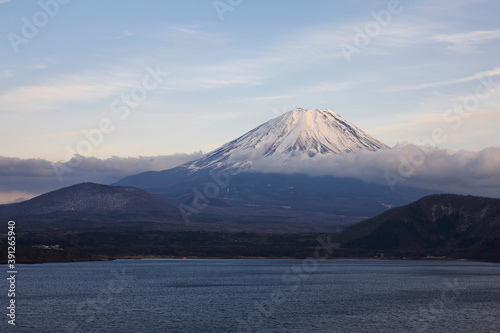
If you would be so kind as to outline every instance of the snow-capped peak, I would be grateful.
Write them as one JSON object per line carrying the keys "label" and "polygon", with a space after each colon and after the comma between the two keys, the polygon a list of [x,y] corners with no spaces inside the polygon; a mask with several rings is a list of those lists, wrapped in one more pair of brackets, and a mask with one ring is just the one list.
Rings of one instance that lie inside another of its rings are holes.
{"label": "snow-capped peak", "polygon": [[383,149],[389,149],[389,147],[364,132],[330,109],[307,109],[297,108],[265,123],[234,140],[229,142],[209,153],[203,158],[185,165],[188,168],[194,171],[203,168],[223,168],[235,166],[250,166],[254,160],[270,157],[278,157],[284,161],[297,156],[302,156],[303,158],[312,157],[318,154],[335,154],[358,151],[362,149],[374,150]]}

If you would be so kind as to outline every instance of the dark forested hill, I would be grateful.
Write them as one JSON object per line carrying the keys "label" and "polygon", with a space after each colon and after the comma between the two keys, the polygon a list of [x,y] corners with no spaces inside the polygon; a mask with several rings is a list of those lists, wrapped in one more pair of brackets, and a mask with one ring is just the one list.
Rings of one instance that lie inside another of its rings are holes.
{"label": "dark forested hill", "polygon": [[359,248],[386,251],[416,253],[431,255],[444,255],[459,258],[486,259],[500,260],[500,199],[445,194],[428,196],[410,204],[389,210],[377,216],[356,224],[344,230],[341,234],[344,248]]}

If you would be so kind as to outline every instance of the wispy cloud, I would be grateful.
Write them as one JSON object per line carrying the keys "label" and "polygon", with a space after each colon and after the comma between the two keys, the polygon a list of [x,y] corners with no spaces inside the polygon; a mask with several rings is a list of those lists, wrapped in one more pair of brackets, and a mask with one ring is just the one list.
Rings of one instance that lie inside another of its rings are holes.
{"label": "wispy cloud", "polygon": [[304,96],[306,94],[312,94],[328,92],[332,92],[341,91],[353,86],[356,82],[324,82],[318,84],[312,85],[308,85],[303,87],[295,88],[290,94],[286,95],[278,95],[262,96],[250,98],[247,100],[256,101],[281,100]]}
{"label": "wispy cloud", "polygon": [[[371,128],[370,133],[376,136],[381,136],[390,134],[401,137],[401,133],[409,133],[412,131],[416,131],[420,133],[426,133],[437,127],[442,128],[447,128],[455,125],[455,122],[447,122],[444,115],[447,109],[435,109],[436,113],[430,114],[419,114],[409,115],[404,117],[407,121]],[[468,122],[475,121],[484,121],[484,124],[500,119],[500,115],[497,110],[488,108],[486,105],[484,109],[480,108],[472,113],[468,114],[466,118]],[[487,126],[483,126],[477,129],[476,134],[480,133],[485,130]],[[454,99],[458,101],[460,99]]]}
{"label": "wispy cloud", "polygon": [[498,67],[487,71],[479,72],[469,76],[457,79],[441,81],[429,83],[421,84],[414,86],[404,87],[389,89],[388,92],[396,92],[408,90],[417,90],[424,89],[441,87],[455,84],[468,82],[481,79],[487,77],[491,77],[495,76],[500,75],[500,67]]}
{"label": "wispy cloud", "polygon": [[65,131],[53,132],[45,134],[40,136],[40,139],[51,139],[56,138],[69,137],[82,134],[81,130],[77,130],[79,131]]}
{"label": "wispy cloud", "polygon": [[453,51],[465,53],[466,52],[471,52],[475,51],[480,45],[492,40],[499,39],[500,37],[500,30],[485,30],[481,31],[474,31],[465,33],[453,34],[441,34],[430,38],[438,42],[452,44],[447,48]]}
{"label": "wispy cloud", "polygon": [[351,82],[327,82],[314,85],[308,87],[304,87],[304,92],[309,93],[321,93],[328,92],[341,91],[349,88],[360,82],[349,81]]}
{"label": "wispy cloud", "polygon": [[208,31],[203,27],[199,25],[187,25],[167,26],[163,25],[158,27],[158,32],[156,37],[174,44],[187,46],[188,45],[196,47],[205,46],[220,46],[228,43],[229,39],[219,34],[215,34]]}
{"label": "wispy cloud", "polygon": [[259,101],[276,100],[286,99],[294,97],[294,95],[275,95],[273,96],[264,96],[251,98],[248,100]]}
{"label": "wispy cloud", "polygon": [[122,73],[96,74],[84,74],[80,75],[76,74],[56,77],[36,85],[18,87],[0,93],[0,103],[3,110],[28,111],[34,111],[48,109],[54,109],[65,103],[70,102],[95,101],[100,98],[116,95],[125,89],[138,84],[133,78],[133,73]]}
{"label": "wispy cloud", "polygon": [[[335,60],[340,60],[344,65],[344,56],[339,44],[343,42],[353,43],[356,32],[355,28],[364,26],[366,21],[357,21],[349,24],[342,24],[334,23],[302,27],[281,35],[275,40],[268,44],[262,44],[260,48],[248,50],[243,56],[227,58],[221,61],[209,62],[196,66],[189,64],[178,64],[177,70],[182,76],[175,79],[175,83],[164,88],[170,91],[175,92],[212,90],[231,87],[252,86],[265,84],[271,79],[309,65],[317,66],[323,64],[332,68],[338,66]],[[433,26],[428,24],[419,24],[420,29],[414,29],[415,22],[394,22],[375,39],[363,53],[377,56],[389,54],[393,54],[395,50],[424,42]],[[226,43],[226,47],[231,51],[231,43],[223,37],[203,32],[199,26],[180,26],[167,28],[168,41],[183,44],[186,40],[196,38],[209,43],[215,48],[217,43]],[[313,92],[325,92],[342,90],[347,87],[345,83],[329,83],[306,88]],[[367,20],[373,19],[367,11]]]}
{"label": "wispy cloud", "polygon": [[[294,67],[298,63],[313,63],[317,61],[328,61],[328,59],[344,57],[337,45],[343,38],[347,38],[348,34],[338,29],[332,25],[324,26],[299,30],[281,37],[279,41],[256,50],[248,51],[244,57],[228,59],[221,61],[208,63],[201,66],[185,66],[182,71],[183,78],[176,80],[176,84],[168,89],[193,91],[198,90],[216,89],[239,85],[252,86],[262,84],[275,75]],[[202,33],[189,27],[170,28],[177,33],[197,36],[197,38],[212,39],[210,35],[205,37]]]}
{"label": "wispy cloud", "polygon": [[14,73],[12,71],[8,70],[3,70],[3,77],[5,78],[9,78],[14,77]]}
{"label": "wispy cloud", "polygon": [[32,69],[46,69],[48,66],[45,64],[35,64],[37,65],[27,66],[27,68]]}

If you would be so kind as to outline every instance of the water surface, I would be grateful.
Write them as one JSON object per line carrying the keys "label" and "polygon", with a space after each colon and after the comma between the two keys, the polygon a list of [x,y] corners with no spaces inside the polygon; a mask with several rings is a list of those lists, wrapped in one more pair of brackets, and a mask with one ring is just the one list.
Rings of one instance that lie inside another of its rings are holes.
{"label": "water surface", "polygon": [[[328,260],[320,262],[312,260],[188,260],[151,259],[147,260],[118,260],[109,262],[59,263],[32,265],[18,265],[17,290],[17,325],[12,329],[5,318],[0,325],[0,331],[33,332],[314,332],[500,332],[498,321],[500,314],[500,264],[472,262],[363,260]],[[2,283],[2,303],[7,305],[7,283]]]}

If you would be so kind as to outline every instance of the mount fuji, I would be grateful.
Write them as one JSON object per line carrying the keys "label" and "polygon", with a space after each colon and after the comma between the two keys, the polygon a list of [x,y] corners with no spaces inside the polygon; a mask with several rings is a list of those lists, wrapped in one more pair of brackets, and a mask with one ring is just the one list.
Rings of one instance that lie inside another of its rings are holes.
{"label": "mount fuji", "polygon": [[297,108],[263,124],[234,140],[227,143],[198,160],[184,165],[188,169],[192,171],[198,171],[202,169],[213,169],[233,167],[249,167],[256,160],[272,157],[285,161],[298,156],[305,158],[314,156],[318,154],[337,154],[358,151],[362,149],[374,150],[381,149],[390,149],[386,145],[367,134],[331,110],[305,109]]}
{"label": "mount fuji", "polygon": [[113,185],[138,187],[161,197],[171,203],[178,205],[185,220],[192,224],[223,230],[274,231],[334,231],[368,217],[374,216],[392,207],[406,204],[430,193],[421,190],[402,188],[393,194],[387,186],[352,179],[329,176],[314,177],[303,174],[267,173],[254,170],[253,165],[268,160],[284,163],[290,160],[309,160],[318,155],[346,154],[363,150],[373,151],[391,148],[361,130],[330,109],[305,109],[297,108],[265,123],[216,149],[199,159],[168,170],[146,172],[124,178]]}

